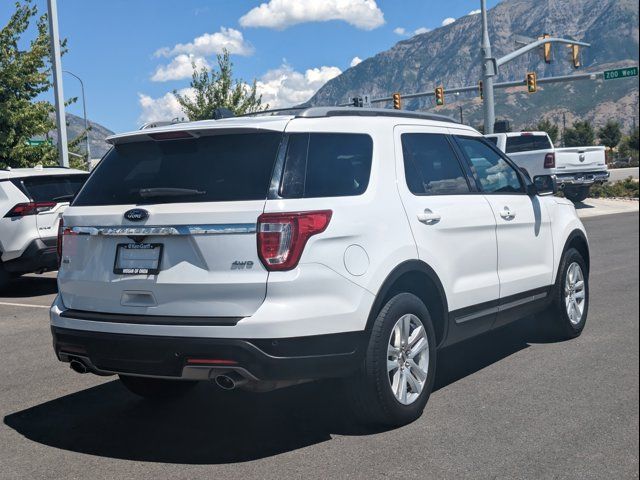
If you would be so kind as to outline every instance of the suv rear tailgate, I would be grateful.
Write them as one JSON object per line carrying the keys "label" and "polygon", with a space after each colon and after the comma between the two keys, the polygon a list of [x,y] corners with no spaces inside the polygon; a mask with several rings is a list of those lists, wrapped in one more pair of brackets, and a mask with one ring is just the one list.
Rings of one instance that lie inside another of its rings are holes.
{"label": "suv rear tailgate", "polygon": [[[256,222],[264,207],[264,201],[217,203],[214,211],[204,211],[199,204],[172,204],[145,206],[150,215],[144,225],[126,221],[122,215],[135,205],[112,207],[92,207],[70,207],[65,214],[65,227],[73,226],[78,234],[65,235],[63,242],[63,262],[58,279],[63,304],[70,309],[114,313],[184,316],[242,317],[251,315],[263,302],[266,292],[267,272],[259,261],[256,245]],[[124,244],[146,244],[161,245],[159,272],[155,275],[115,273],[117,248]]]}
{"label": "suv rear tailgate", "polygon": [[58,279],[61,298],[67,308],[83,311],[162,316],[243,317],[252,315],[265,299],[268,273],[258,258],[256,231],[257,220],[264,208],[282,136],[282,132],[230,131],[220,129],[214,132],[154,142],[147,137],[117,145],[106,155],[65,214],[62,259]]}

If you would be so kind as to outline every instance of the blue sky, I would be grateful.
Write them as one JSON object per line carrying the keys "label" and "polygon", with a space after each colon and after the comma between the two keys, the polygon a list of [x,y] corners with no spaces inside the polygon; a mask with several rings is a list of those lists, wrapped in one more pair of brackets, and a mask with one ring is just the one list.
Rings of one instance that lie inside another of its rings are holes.
{"label": "blue sky", "polygon": [[[68,40],[69,53],[63,57],[63,68],[80,76],[85,82],[89,118],[115,131],[135,129],[143,121],[178,115],[176,104],[169,92],[188,88],[191,60],[203,65],[215,64],[215,53],[225,46],[231,50],[236,76],[251,82],[255,77],[264,100],[273,106],[286,106],[305,100],[326,81],[357,62],[389,48],[399,41],[425,29],[434,29],[479,8],[479,0],[271,0],[256,1],[225,0],[58,0],[60,31]],[[65,74],[64,79],[65,97],[80,96],[78,81]],[[3,0],[0,4],[0,26],[4,26],[13,10],[13,1]],[[46,11],[46,0],[33,0],[42,13]],[[68,108],[70,112],[81,115],[81,106],[80,102]],[[489,7],[497,4],[498,0],[488,0]]]}

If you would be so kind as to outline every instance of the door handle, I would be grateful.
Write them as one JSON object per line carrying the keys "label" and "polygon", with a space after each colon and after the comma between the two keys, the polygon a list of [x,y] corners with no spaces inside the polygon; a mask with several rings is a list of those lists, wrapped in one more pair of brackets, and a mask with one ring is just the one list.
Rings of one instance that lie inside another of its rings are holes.
{"label": "door handle", "polygon": [[516,212],[510,209],[510,208],[506,206],[505,205],[504,210],[500,211],[500,215],[503,219],[508,220],[513,220],[516,216]]}
{"label": "door handle", "polygon": [[442,219],[441,215],[433,212],[427,208],[424,212],[417,215],[418,220],[422,223],[429,225],[433,225],[437,223]]}

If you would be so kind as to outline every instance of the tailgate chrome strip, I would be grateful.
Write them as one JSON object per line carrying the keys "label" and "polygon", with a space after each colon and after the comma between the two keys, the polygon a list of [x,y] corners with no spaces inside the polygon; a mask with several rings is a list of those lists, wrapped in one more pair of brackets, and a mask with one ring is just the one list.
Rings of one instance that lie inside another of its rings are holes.
{"label": "tailgate chrome strip", "polygon": [[249,234],[256,233],[256,224],[248,223],[239,223],[237,224],[214,224],[192,225],[154,226],[80,226],[68,227],[72,232],[79,235],[126,236],[164,236],[187,235],[214,235],[237,234]]}

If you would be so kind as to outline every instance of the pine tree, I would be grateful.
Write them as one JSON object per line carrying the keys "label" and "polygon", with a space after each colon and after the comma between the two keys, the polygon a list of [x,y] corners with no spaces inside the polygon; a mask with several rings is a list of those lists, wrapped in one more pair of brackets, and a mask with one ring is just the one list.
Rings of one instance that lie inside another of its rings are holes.
{"label": "pine tree", "polygon": [[620,142],[622,138],[621,126],[619,122],[612,120],[608,120],[604,127],[603,127],[598,130],[598,137],[602,145],[606,146],[610,150],[616,147]]}
{"label": "pine tree", "polygon": [[203,67],[199,71],[193,63],[193,73],[190,85],[194,92],[193,96],[180,94],[174,89],[173,93],[189,120],[201,120],[212,119],[215,110],[219,108],[225,108],[237,115],[265,110],[269,105],[262,106],[261,97],[256,90],[256,81],[254,80],[251,86],[239,79],[233,80],[233,64],[230,60],[229,52],[225,50],[222,54],[217,56],[218,70]]}
{"label": "pine tree", "polygon": [[595,133],[590,123],[589,121],[578,121],[574,122],[572,128],[567,128],[564,135],[565,147],[571,147],[590,146],[594,144],[595,140]]}

